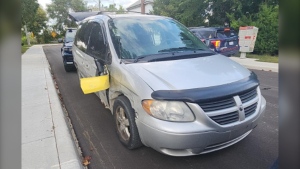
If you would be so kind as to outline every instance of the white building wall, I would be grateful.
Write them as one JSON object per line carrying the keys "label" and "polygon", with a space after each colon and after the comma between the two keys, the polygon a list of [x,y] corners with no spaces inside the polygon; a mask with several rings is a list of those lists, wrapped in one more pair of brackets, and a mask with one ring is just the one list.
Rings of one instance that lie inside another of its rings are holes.
{"label": "white building wall", "polygon": [[[145,7],[145,13],[150,13],[148,12],[153,11],[153,6],[152,8],[153,4],[146,4]],[[141,7],[137,7],[137,8],[132,9],[129,11],[140,12],[141,12]]]}
{"label": "white building wall", "polygon": [[153,11],[153,4],[146,4],[145,7],[145,13],[150,13],[148,12]]}

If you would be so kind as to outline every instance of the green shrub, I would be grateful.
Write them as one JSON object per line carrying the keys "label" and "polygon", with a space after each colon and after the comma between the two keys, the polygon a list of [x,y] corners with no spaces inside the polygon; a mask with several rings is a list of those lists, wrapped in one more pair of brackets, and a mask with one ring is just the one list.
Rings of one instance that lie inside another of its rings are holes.
{"label": "green shrub", "polygon": [[279,48],[278,41],[278,5],[276,6],[269,6],[263,3],[260,7],[260,12],[256,14],[255,19],[254,25],[259,28],[257,39],[255,45],[254,53],[261,54],[279,55],[278,54],[278,46]]}
{"label": "green shrub", "polygon": [[27,41],[26,36],[22,36],[21,38],[21,42],[22,46],[25,45],[27,45]]}

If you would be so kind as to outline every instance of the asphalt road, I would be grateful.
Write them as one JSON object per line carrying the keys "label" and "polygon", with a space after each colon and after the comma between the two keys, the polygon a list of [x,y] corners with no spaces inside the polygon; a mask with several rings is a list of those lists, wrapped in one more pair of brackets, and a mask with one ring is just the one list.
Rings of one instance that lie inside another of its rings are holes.
{"label": "asphalt road", "polygon": [[71,120],[84,156],[90,156],[92,157],[89,169],[100,169],[104,168],[113,169],[133,169],[138,168],[153,169],[158,168],[183,169],[181,168],[191,169],[195,168],[216,169],[224,168],[229,169],[257,169],[261,168],[263,169],[270,168],[278,156],[278,73],[253,70],[258,76],[261,83],[262,94],[267,99],[267,106],[266,111],[262,120],[256,128],[244,139],[235,145],[219,151],[202,155],[186,157],[172,157],[159,153],[152,149],[145,146],[136,150],[127,150],[118,140],[114,128],[113,117],[110,111],[102,106],[99,98],[94,94],[84,95],[80,88],[78,77],[76,72],[66,73],[64,69],[60,52],[61,45],[56,46],[45,46],[44,50],[52,70]]}

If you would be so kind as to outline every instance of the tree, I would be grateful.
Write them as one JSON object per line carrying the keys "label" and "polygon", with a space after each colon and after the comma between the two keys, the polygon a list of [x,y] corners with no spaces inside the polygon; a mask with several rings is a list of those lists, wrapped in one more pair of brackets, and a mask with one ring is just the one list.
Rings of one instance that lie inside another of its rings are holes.
{"label": "tree", "polygon": [[82,1],[84,0],[52,0],[52,3],[48,5],[47,6],[47,11],[49,15],[49,17],[56,20],[56,23],[55,28],[60,31],[63,32],[64,28],[64,26],[71,27],[75,26],[76,24],[68,18],[69,11],[79,12],[86,11],[87,11],[87,9],[86,4]]}
{"label": "tree", "polygon": [[155,0],[153,7],[153,14],[167,16],[174,18],[187,26],[198,26],[202,25],[205,26],[204,20],[206,19],[210,22],[208,26],[223,26],[225,22],[229,22],[231,27],[238,30],[240,26],[255,26],[259,28],[259,30],[255,47],[254,52],[260,54],[268,54],[277,55],[278,53],[278,0]]}
{"label": "tree", "polygon": [[224,21],[228,20],[231,21],[231,19],[235,18],[235,20],[241,20],[242,23],[248,23],[252,21],[253,16],[257,14],[260,10],[260,5],[263,3],[273,6],[278,5],[278,0],[210,0],[210,7],[207,9],[213,13],[207,15],[208,18],[211,26],[218,26],[223,25]]}
{"label": "tree", "polygon": [[125,13],[125,10],[122,5],[119,5],[119,9],[117,10],[117,14],[121,14]]}
{"label": "tree", "polygon": [[255,26],[259,28],[258,34],[254,50],[254,53],[261,54],[265,54],[278,55],[278,16],[279,18],[278,10],[279,6],[278,5],[278,1],[268,1],[262,2],[257,8],[257,3],[253,8],[243,7],[244,11],[248,8],[250,12],[244,12],[239,15],[235,13],[227,13],[226,15],[231,22],[231,27],[237,30],[241,26]]}
{"label": "tree", "polygon": [[38,0],[22,0],[21,3],[21,21],[22,27],[31,21],[32,21],[33,17],[34,15],[35,17],[36,12],[38,9],[39,5],[37,1]]}
{"label": "tree", "polygon": [[204,25],[204,24],[206,13],[205,9],[207,9],[209,5],[209,1],[203,1],[199,4],[199,0],[155,0],[153,6],[153,14],[171,17],[186,25],[187,26],[197,26]]}
{"label": "tree", "polygon": [[263,54],[279,55],[278,54],[278,46],[279,48],[278,41],[278,24],[279,10],[278,12],[279,7],[277,4],[276,6],[268,5],[267,3],[263,3],[260,5],[260,9],[259,11],[255,16],[255,20],[253,24],[254,25],[259,28],[258,34],[255,46],[254,53]]}
{"label": "tree", "polygon": [[109,8],[108,6],[107,11],[114,12],[115,12],[119,9],[116,8],[116,4],[109,4]]}
{"label": "tree", "polygon": [[241,0],[210,0],[209,5],[207,9],[208,13],[206,13],[207,18],[209,21],[209,26],[220,26],[224,24],[224,22],[228,21],[227,13],[228,14],[234,14],[234,17],[236,17],[236,15],[240,16],[242,9],[242,5]]}
{"label": "tree", "polygon": [[34,17],[39,6],[39,3],[38,5],[37,0],[22,0],[21,3],[21,24],[24,29],[27,38],[27,42],[29,46],[30,45],[30,41],[27,29],[27,26],[30,21],[31,23],[33,19],[33,15]]}
{"label": "tree", "polygon": [[46,24],[48,20],[47,15],[46,17],[46,12],[40,7],[39,7],[36,12],[34,16],[33,18],[32,16],[32,20],[28,22],[28,28],[31,33],[32,31],[34,35],[38,35],[41,31],[42,30],[46,28]]}

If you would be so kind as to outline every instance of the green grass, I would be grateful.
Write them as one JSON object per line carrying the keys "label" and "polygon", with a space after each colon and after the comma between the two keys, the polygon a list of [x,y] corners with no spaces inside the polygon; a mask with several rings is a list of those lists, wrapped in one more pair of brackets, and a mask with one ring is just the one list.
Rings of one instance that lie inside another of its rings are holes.
{"label": "green grass", "polygon": [[25,45],[24,44],[21,48],[21,52],[22,54],[26,52],[26,50],[31,46]]}
{"label": "green grass", "polygon": [[[247,53],[246,56],[248,58],[250,58],[259,59],[255,61],[263,62],[276,63],[278,63],[278,58],[279,60],[278,56],[264,55],[260,55]],[[240,53],[236,54],[238,55],[235,55],[235,57],[240,57]]]}
{"label": "green grass", "polygon": [[278,63],[278,58],[279,60],[278,56],[262,55],[251,54],[247,54],[246,57],[249,58],[253,58],[258,59],[257,61],[263,62]]}

